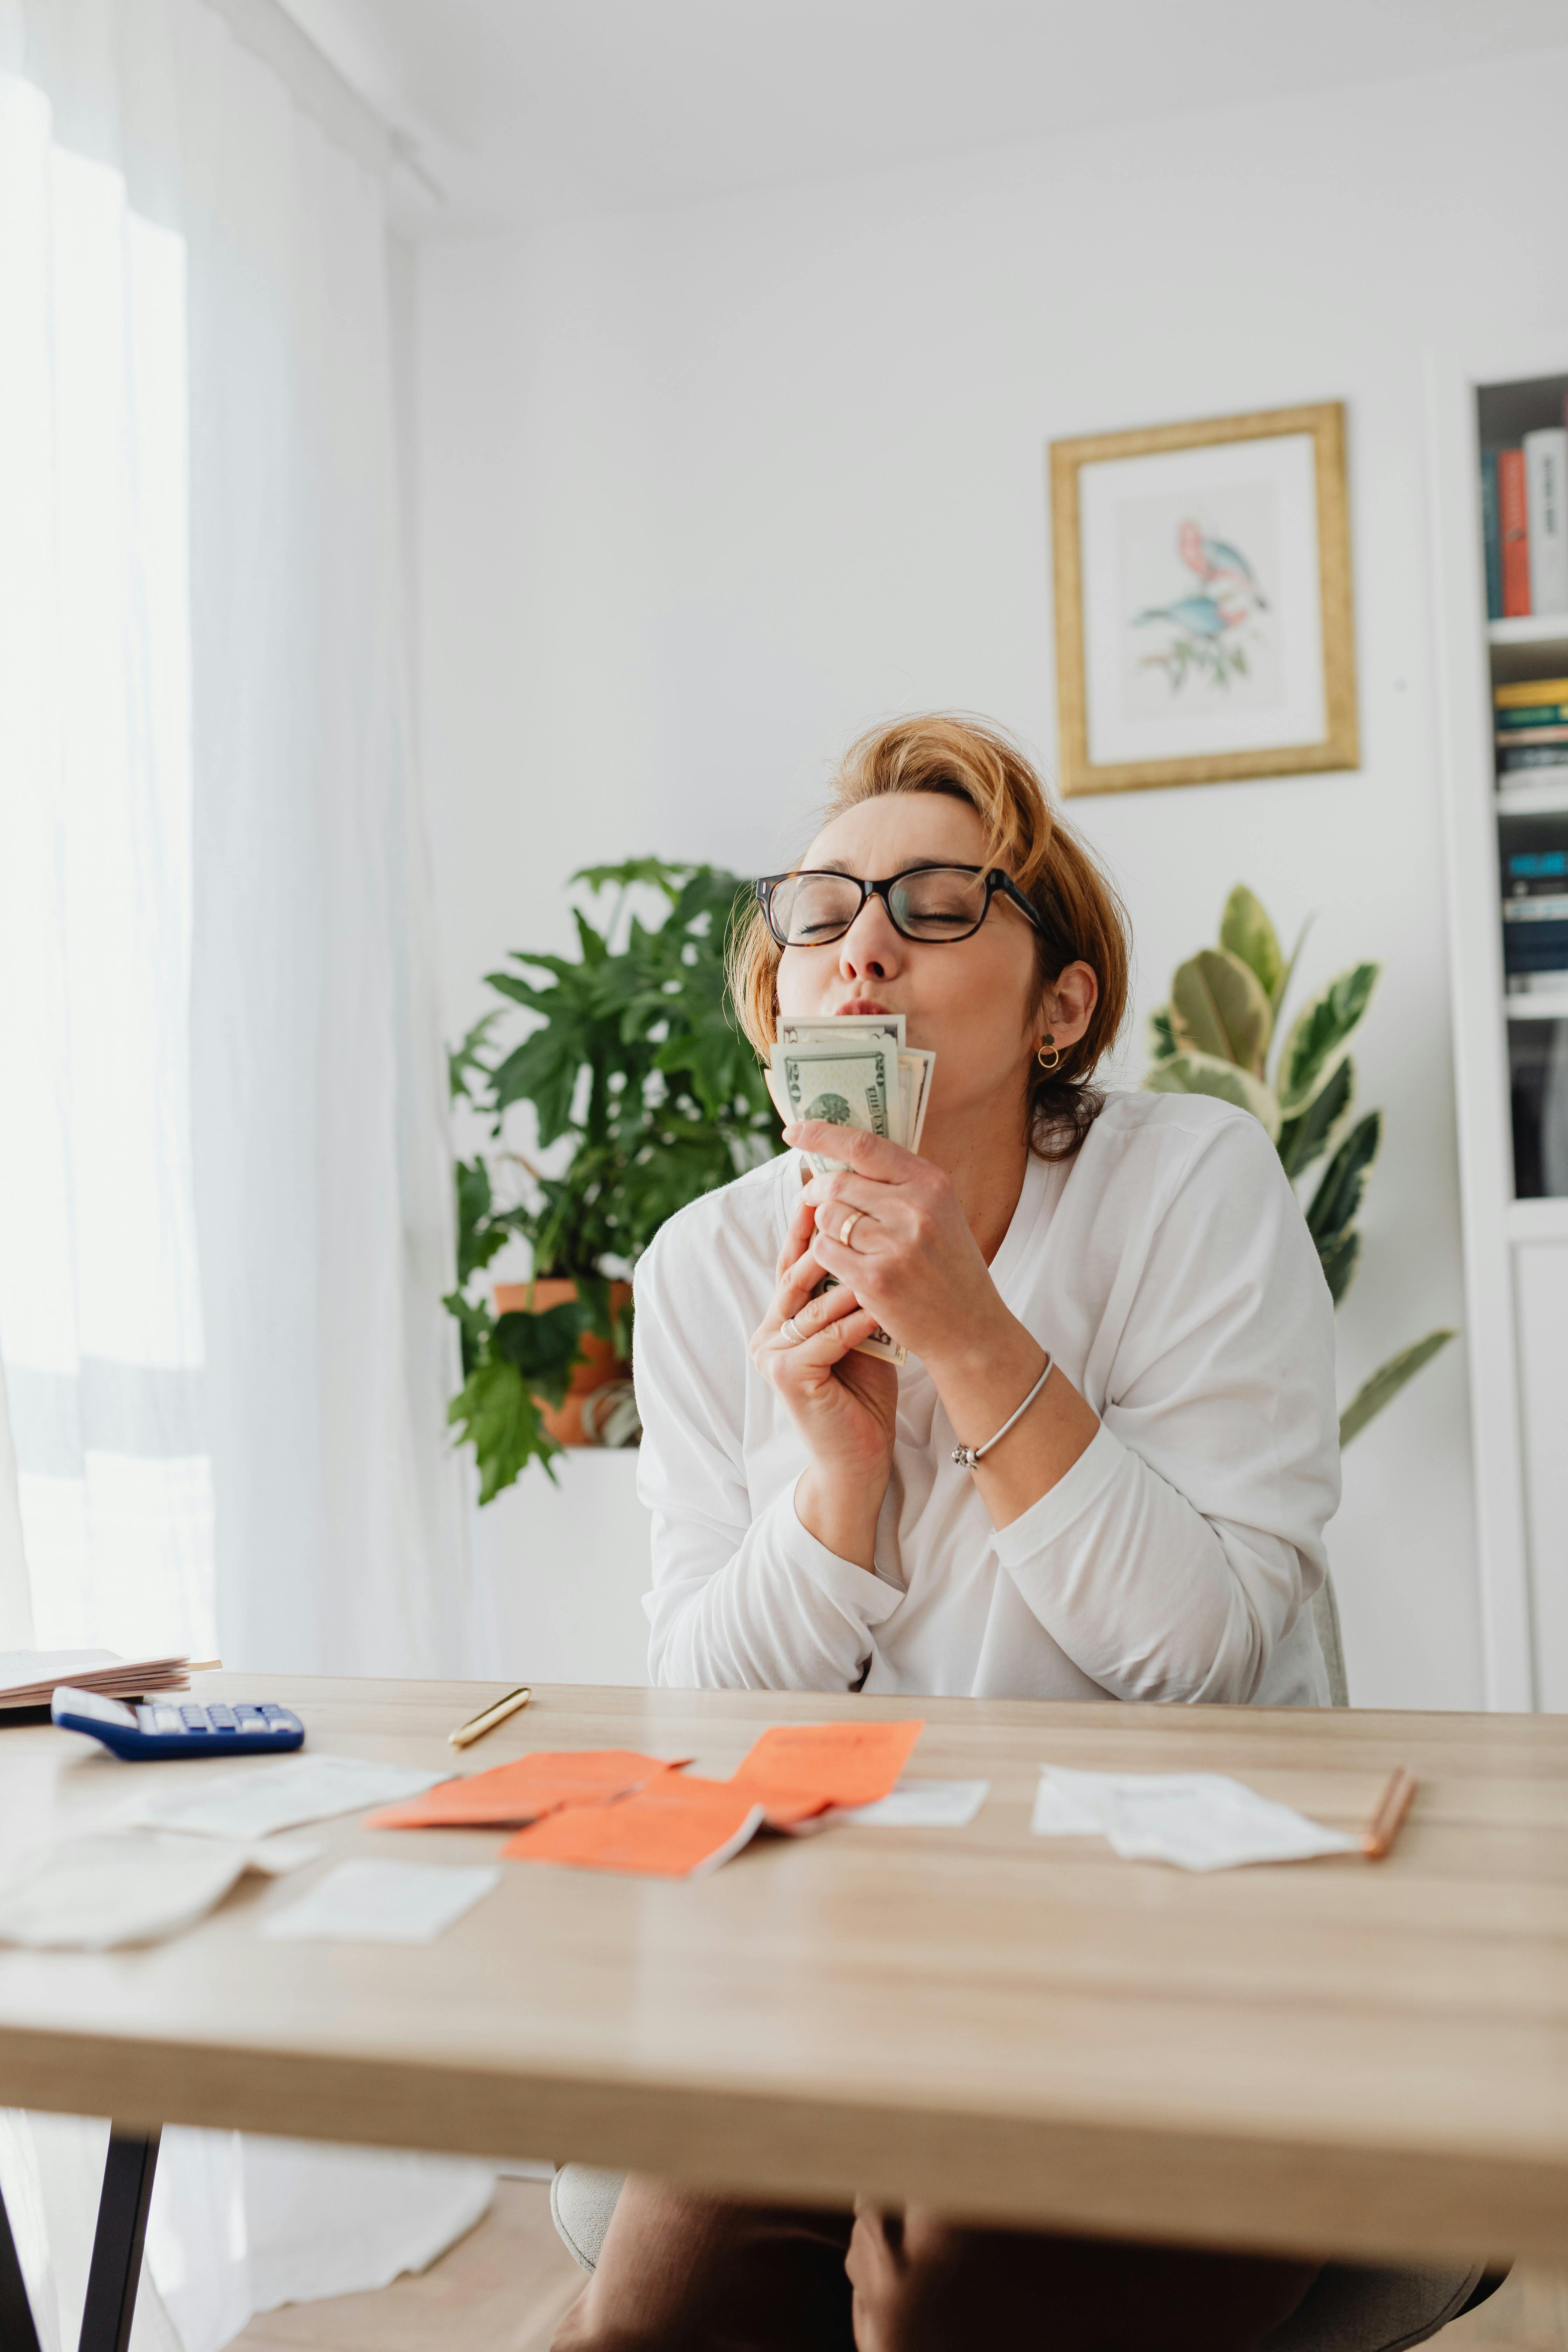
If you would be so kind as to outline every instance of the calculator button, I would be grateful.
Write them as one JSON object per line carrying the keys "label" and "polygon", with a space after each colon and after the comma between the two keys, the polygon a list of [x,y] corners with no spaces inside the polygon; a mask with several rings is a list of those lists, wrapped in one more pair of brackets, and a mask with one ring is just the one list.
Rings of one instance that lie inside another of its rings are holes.
{"label": "calculator button", "polygon": [[205,1708],[197,1704],[186,1704],[182,1706],[179,1711],[185,1728],[191,1732],[206,1733],[209,1727]]}
{"label": "calculator button", "polygon": [[138,1704],[134,1710],[139,1729],[144,1733],[152,1733],[155,1728],[156,1710],[151,1706],[144,1704]]}
{"label": "calculator button", "polygon": [[236,1720],[233,1709],[226,1704],[216,1702],[210,1705],[206,1711],[210,1724],[216,1731],[233,1732],[236,1728]]}
{"label": "calculator button", "polygon": [[180,1710],[170,1705],[156,1705],[153,1710],[154,1730],[159,1733],[181,1733],[184,1728]]}
{"label": "calculator button", "polygon": [[262,1708],[270,1727],[275,1731],[287,1733],[302,1732],[303,1727],[298,1717],[289,1710],[280,1706],[268,1705]]}
{"label": "calculator button", "polygon": [[253,1730],[266,1728],[265,1718],[259,1707],[254,1705],[239,1704],[236,1709],[239,1727],[244,1730]]}

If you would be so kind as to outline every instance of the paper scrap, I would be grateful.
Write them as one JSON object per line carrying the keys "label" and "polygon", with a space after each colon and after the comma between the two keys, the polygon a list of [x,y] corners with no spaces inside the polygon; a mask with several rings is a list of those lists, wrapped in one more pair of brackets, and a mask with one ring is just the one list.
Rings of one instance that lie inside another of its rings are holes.
{"label": "paper scrap", "polygon": [[728,1784],[763,1802],[769,1828],[791,1829],[834,1808],[865,1806],[890,1794],[923,1729],[923,1720],[777,1726],[762,1734]]}
{"label": "paper scrap", "polygon": [[649,1875],[694,1878],[718,1868],[746,1844],[763,1822],[763,1804],[732,1784],[672,1772],[655,1780],[633,1795],[607,1804],[563,1807],[522,1830],[502,1849],[502,1858]]}
{"label": "paper scrap", "polygon": [[446,1777],[442,1773],[333,1755],[311,1754],[273,1760],[262,1757],[191,1783],[192,1766],[184,1760],[139,1768],[160,1778],[121,1817],[128,1823],[157,1826],[207,1836],[247,1839],[417,1795]]}
{"label": "paper scrap", "polygon": [[377,1830],[449,1826],[519,1826],[567,1804],[600,1804],[627,1794],[691,1759],[669,1760],[618,1749],[579,1751],[537,1751],[477,1774],[446,1780],[416,1800],[376,1811],[365,1825]]}
{"label": "paper scrap", "polygon": [[1052,1835],[1102,1834],[1122,1858],[1161,1860],[1194,1872],[1361,1851],[1360,1838],[1324,1826],[1226,1776],[1213,1774],[1103,1774],[1045,1766],[1031,1825],[1037,1833]]}
{"label": "paper scrap", "polygon": [[1042,1766],[1031,1822],[1033,1832],[1045,1835],[1104,1835],[1106,1817],[1103,1797],[1108,1784],[1117,1776],[1078,1771]]}
{"label": "paper scrap", "polygon": [[358,1859],[341,1862],[290,1906],[264,1918],[261,1933],[268,1939],[362,1942],[426,1942],[433,1939],[499,1885],[501,1874],[497,1866],[457,1867],[400,1862]]}
{"label": "paper scrap", "polygon": [[964,1827],[978,1815],[992,1785],[986,1780],[901,1780],[889,1795],[869,1804],[837,1809],[831,1819],[863,1826],[901,1828]]}
{"label": "paper scrap", "polygon": [[84,1834],[26,1855],[0,1885],[0,1940],[37,1948],[69,1948],[98,1950],[162,1939],[191,1925],[217,1905],[247,1869],[275,1875],[313,1858],[320,1848],[304,1841],[279,1841],[266,1849],[234,1841],[195,1840],[172,1832],[118,1830]]}

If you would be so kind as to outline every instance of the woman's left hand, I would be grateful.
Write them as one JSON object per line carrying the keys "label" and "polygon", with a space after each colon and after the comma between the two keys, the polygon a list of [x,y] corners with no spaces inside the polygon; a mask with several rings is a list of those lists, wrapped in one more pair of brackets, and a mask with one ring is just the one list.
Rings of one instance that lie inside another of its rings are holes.
{"label": "woman's left hand", "polygon": [[[949,1176],[934,1164],[881,1137],[821,1121],[804,1121],[784,1129],[784,1140],[804,1151],[850,1160],[849,1170],[812,1177],[804,1189],[804,1201],[814,1205],[816,1234],[812,1252],[823,1268],[852,1286],[862,1306],[874,1311],[886,1329],[931,1369],[941,1360],[961,1358],[1020,1330],[995,1289]],[[848,1222],[851,1240],[842,1240]]]}

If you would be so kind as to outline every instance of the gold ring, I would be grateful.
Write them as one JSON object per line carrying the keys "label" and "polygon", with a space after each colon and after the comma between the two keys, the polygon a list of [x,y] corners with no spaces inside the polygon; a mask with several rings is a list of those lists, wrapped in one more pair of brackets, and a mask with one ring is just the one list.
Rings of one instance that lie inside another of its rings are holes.
{"label": "gold ring", "polygon": [[854,1228],[866,1213],[854,1208],[846,1219],[838,1238],[841,1246],[849,1247],[853,1245],[850,1238]]}

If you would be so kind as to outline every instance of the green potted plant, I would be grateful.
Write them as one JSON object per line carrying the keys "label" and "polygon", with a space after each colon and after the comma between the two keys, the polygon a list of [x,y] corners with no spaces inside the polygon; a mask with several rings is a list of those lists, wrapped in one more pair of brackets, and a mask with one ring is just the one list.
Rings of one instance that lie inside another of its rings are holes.
{"label": "green potted plant", "polygon": [[[660,1225],[679,1208],[780,1150],[777,1119],[753,1053],[727,1014],[723,965],[724,938],[748,886],[720,868],[640,858],[575,874],[596,902],[616,892],[598,922],[576,908],[577,956],[513,951],[513,971],[490,973],[486,982],[504,1001],[477,1023],[449,1058],[452,1092],[489,1116],[498,1142],[516,1105],[532,1107],[537,1160],[508,1149],[457,1164],[458,1286],[444,1301],[461,1327],[463,1382],[447,1416],[475,1450],[483,1503],[514,1482],[530,1460],[550,1465],[564,1443],[636,1435],[635,1411],[623,1391],[605,1412],[596,1393],[623,1372],[629,1351],[632,1267]],[[479,1278],[511,1236],[531,1245],[533,1280],[484,1296]],[[645,924],[630,904],[634,893],[663,898],[663,921]],[[496,1033],[513,1007],[532,1017],[526,1034],[510,1045]]]}
{"label": "green potted plant", "polygon": [[[1346,1293],[1359,1260],[1362,1241],[1353,1224],[1382,1136],[1382,1113],[1374,1109],[1352,1119],[1356,1075],[1346,1045],[1367,1009],[1381,967],[1362,961],[1329,982],[1281,1034],[1280,1016],[1306,932],[1287,961],[1269,916],[1251,891],[1238,884],[1225,904],[1217,946],[1200,950],[1173,976],[1169,1002],[1150,1017],[1151,1066],[1142,1082],[1148,1089],[1210,1094],[1252,1112],[1268,1133],[1293,1183],[1330,1155],[1304,1212],[1336,1308]],[[1456,1334],[1439,1328],[1399,1350],[1364,1381],[1340,1415],[1340,1443],[1346,1445]]]}

